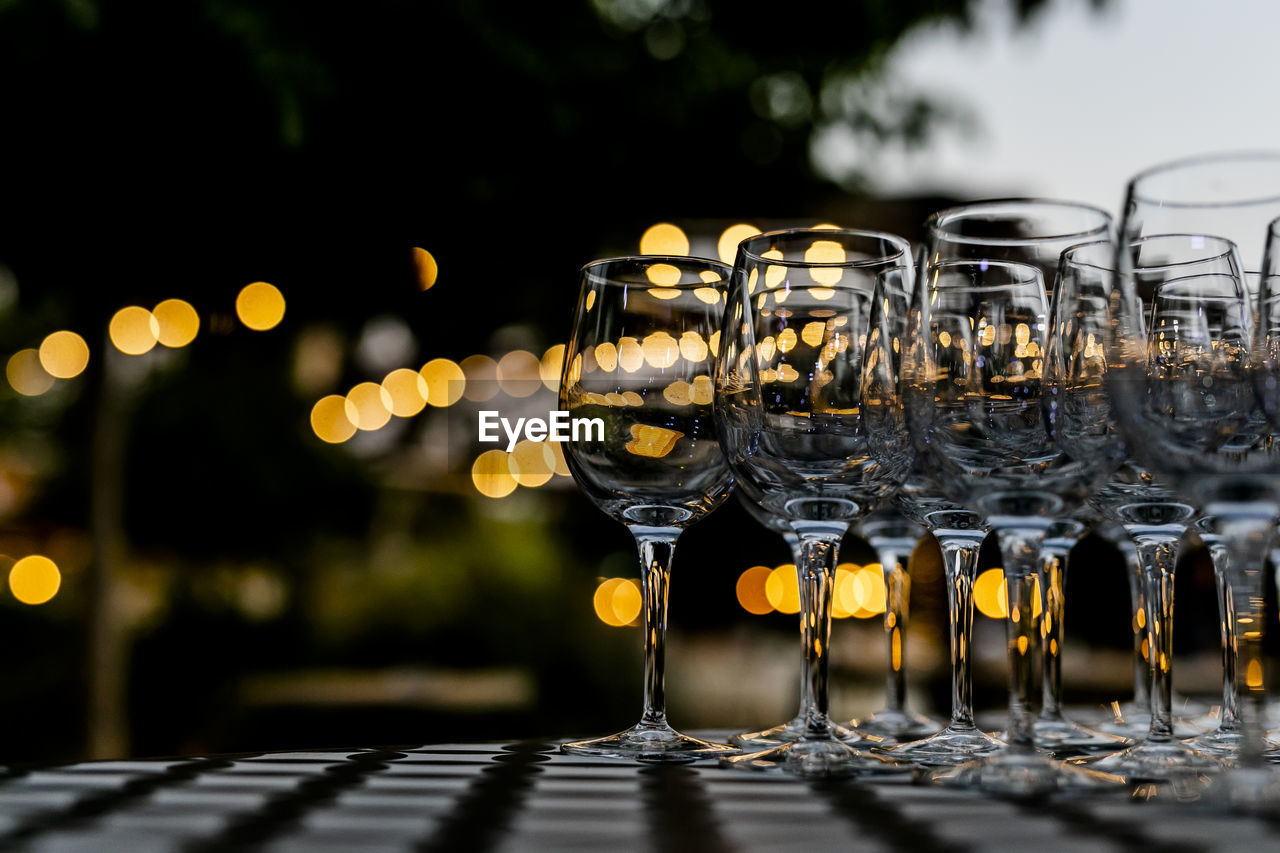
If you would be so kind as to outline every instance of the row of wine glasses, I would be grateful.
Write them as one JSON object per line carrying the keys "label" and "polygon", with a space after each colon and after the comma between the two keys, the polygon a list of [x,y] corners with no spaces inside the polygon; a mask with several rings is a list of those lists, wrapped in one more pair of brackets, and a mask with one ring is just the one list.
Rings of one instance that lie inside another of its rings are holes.
{"label": "row of wine glasses", "polygon": [[[571,442],[565,453],[576,480],[600,506],[631,529],[639,547],[644,596],[645,704],[640,724],[616,736],[564,745],[568,752],[659,761],[718,756],[726,766],[820,775],[926,770],[930,780],[1019,795],[1109,788],[1120,782],[1220,774],[1215,796],[1264,802],[1280,791],[1263,758],[1260,572],[1280,510],[1280,480],[1269,432],[1280,417],[1280,225],[1280,155],[1236,155],[1172,164],[1134,179],[1118,231],[1105,211],[1083,205],[1033,200],[977,203],[930,216],[918,259],[901,237],[873,231],[799,228],[743,240],[733,267],[693,258],[653,256],[602,261],[586,266],[561,386],[561,408],[605,422],[604,438]],[[798,573],[803,664],[800,713],[788,722],[717,745],[674,732],[664,718],[662,668],[667,588],[676,537],[726,498],[734,482],[751,514],[792,546]],[[1086,529],[1108,526],[1130,538],[1138,572],[1135,654],[1135,700],[1148,696],[1147,732],[1089,729],[1063,717],[1060,702],[1066,554]],[[840,540],[854,528],[879,551],[888,589],[889,707],[856,726],[840,726],[829,718],[827,685],[832,587]],[[1223,627],[1224,708],[1216,731],[1185,744],[1172,719],[1173,570],[1177,543],[1192,525],[1214,554]],[[942,549],[950,610],[953,718],[942,732],[905,708],[901,682],[907,582],[902,566],[919,524],[933,533]],[[977,729],[972,710],[972,589],[979,547],[989,530],[998,537],[1006,581],[1010,708],[1008,728],[998,739]],[[1041,711],[1034,713],[1034,649],[1043,649]],[[1051,752],[1099,752],[1064,763]]]}

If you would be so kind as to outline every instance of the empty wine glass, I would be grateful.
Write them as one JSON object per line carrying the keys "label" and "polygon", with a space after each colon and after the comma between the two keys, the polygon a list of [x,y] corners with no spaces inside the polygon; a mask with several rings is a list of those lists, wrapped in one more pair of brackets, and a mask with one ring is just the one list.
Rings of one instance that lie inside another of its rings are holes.
{"label": "empty wine glass", "polygon": [[[1149,406],[1178,421],[1177,428],[1186,434],[1193,424],[1212,430],[1212,416],[1222,415],[1226,424],[1244,425],[1249,405],[1247,388],[1230,387],[1245,377],[1252,324],[1239,275],[1208,273],[1162,281],[1153,294],[1148,336]],[[1172,730],[1171,695],[1173,593],[1173,569],[1178,542],[1194,510],[1184,504],[1139,500],[1119,510],[1143,521],[1125,524],[1143,556],[1146,573],[1150,653],[1153,664],[1152,728],[1143,743],[1093,764],[1133,779],[1165,779],[1175,775],[1223,769],[1223,760],[1176,739]],[[1238,433],[1218,436],[1225,444],[1237,439]],[[1169,507],[1176,507],[1176,516],[1169,516]]]}
{"label": "empty wine glass", "polygon": [[[1074,245],[1111,238],[1113,229],[1111,215],[1099,208],[1075,202],[1046,199],[1005,199],[975,202],[939,211],[927,219],[922,256],[931,263],[952,260],[1002,260],[1033,265],[1040,270],[1052,306],[1054,278],[1062,251]],[[1044,700],[1047,706],[1035,720],[1036,745],[1049,749],[1098,749],[1122,744],[1065,718],[1060,709],[1061,682],[1058,664],[1064,652],[1064,635],[1058,629],[1053,637],[1043,637],[1045,646],[1052,644],[1052,653],[1042,658],[1045,665]],[[1065,578],[1065,572],[1054,575],[1045,568],[1057,565],[1063,542],[1049,535],[1045,552],[1041,556],[1041,595],[1044,602],[1064,603],[1063,591],[1051,588],[1050,577]],[[1060,628],[1063,623],[1044,610],[1050,628]],[[1071,528],[1072,519],[1063,518],[1062,523]]]}
{"label": "empty wine glass", "polygon": [[[1144,743],[1098,761],[1091,766],[1138,780],[1162,780],[1173,774],[1218,770],[1222,765],[1218,758],[1179,741],[1172,713],[1174,574],[1179,544],[1195,516],[1195,508],[1126,454],[1125,461],[1110,481],[1093,496],[1095,507],[1121,525],[1135,544],[1143,572],[1141,597],[1146,611],[1137,619],[1146,626],[1145,636],[1152,673],[1149,724]],[[1153,311],[1157,296],[1174,282],[1199,274],[1222,274],[1239,278],[1240,270],[1234,245],[1223,239],[1194,234],[1154,235],[1130,242],[1126,250],[1138,294]],[[1109,241],[1076,246],[1063,253],[1058,274],[1059,293],[1075,293],[1104,305],[1111,299],[1116,249]],[[1072,317],[1060,318],[1062,340],[1081,350],[1098,350],[1109,331],[1107,326],[1071,330]],[[1152,343],[1158,347],[1163,337]]]}
{"label": "empty wine glass", "polygon": [[[987,518],[999,538],[1006,581],[1010,678],[1009,747],[987,757],[929,774],[935,781],[973,786],[1003,795],[1034,796],[1058,789],[1094,788],[1115,783],[1119,778],[1071,767],[1035,751],[1032,706],[1034,621],[1033,594],[1042,540],[1055,519],[1072,513],[1114,466],[1109,455],[1092,446],[1086,423],[1092,413],[1087,395],[1046,371],[1050,309],[1039,268],[1026,264],[985,260],[926,262],[913,306],[907,341],[914,365],[906,389],[910,428],[932,486]],[[1056,427],[1073,433],[1070,445],[1059,442],[1053,434],[1055,407],[1069,409],[1075,416],[1070,424]],[[1063,447],[1086,448],[1072,456]]]}
{"label": "empty wine glass", "polygon": [[859,732],[879,738],[900,741],[916,740],[938,731],[941,727],[936,721],[907,707],[906,682],[906,635],[909,616],[911,581],[908,568],[910,554],[924,532],[921,526],[891,506],[884,506],[877,509],[854,526],[855,532],[873,547],[881,564],[886,593],[884,627],[887,643],[886,706],[864,719],[854,719],[849,724]]}
{"label": "empty wine glass", "polygon": [[[1166,356],[1186,356],[1186,368],[1149,358],[1149,323],[1127,253],[1120,253],[1117,264],[1119,292],[1113,303],[1114,333],[1107,338],[1111,368],[1107,377],[1117,403],[1115,410],[1137,462],[1158,474],[1204,514],[1215,516],[1229,555],[1229,576],[1237,625],[1246,626],[1240,632],[1238,709],[1242,738],[1236,770],[1216,777],[1207,796],[1243,808],[1271,808],[1280,801],[1280,779],[1265,765],[1261,725],[1265,696],[1261,650],[1263,618],[1262,569],[1280,507],[1280,470],[1258,406],[1272,420],[1275,359],[1269,356],[1267,318],[1258,323],[1258,352],[1253,354],[1246,283],[1235,278],[1229,294],[1205,292],[1199,301],[1187,299],[1184,310],[1188,333],[1195,331],[1211,348],[1199,355],[1185,335],[1176,335]],[[1220,154],[1163,164],[1140,174],[1129,183],[1121,232],[1127,242],[1152,234],[1175,233],[1210,235],[1230,240],[1238,246],[1245,274],[1262,272],[1269,223],[1280,216],[1280,152]],[[1223,320],[1224,302],[1239,301],[1233,322],[1246,326],[1244,333],[1231,329],[1215,340],[1209,319]],[[1267,288],[1263,285],[1259,313],[1267,315]],[[1209,290],[1222,290],[1224,281],[1217,277]]]}
{"label": "empty wine glass", "polygon": [[564,752],[656,762],[680,762],[737,751],[729,745],[704,741],[678,732],[667,723],[664,698],[664,658],[669,578],[676,542],[683,529],[707,515],[729,495],[733,479],[718,442],[712,411],[712,379],[723,296],[732,270],[723,264],[696,258],[649,256],[600,260],[583,267],[577,310],[565,355],[559,404],[573,419],[571,438],[565,445],[565,456],[575,481],[595,504],[630,530],[639,550],[643,597],[644,649],[644,704],[640,723],[615,735],[561,745]]}
{"label": "empty wine glass", "polygon": [[833,579],[840,542],[848,528],[896,489],[911,459],[902,418],[895,361],[879,358],[878,342],[887,325],[904,317],[912,270],[908,245],[901,238],[877,232],[816,229],[799,229],[758,235],[740,243],[722,331],[715,390],[716,417],[724,450],[745,497],[770,514],[784,517],[800,539],[799,578],[805,661],[810,683],[803,737],[778,746],[725,759],[723,764],[748,769],[781,768],[800,775],[826,776],[862,771],[911,768],[909,764],[860,750],[840,740],[827,714],[827,677]]}

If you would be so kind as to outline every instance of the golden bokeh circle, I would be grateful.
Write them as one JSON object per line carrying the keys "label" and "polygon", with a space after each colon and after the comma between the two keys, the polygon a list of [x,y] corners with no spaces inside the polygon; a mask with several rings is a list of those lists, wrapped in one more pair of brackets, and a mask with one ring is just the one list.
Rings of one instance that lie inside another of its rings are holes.
{"label": "golden bokeh circle", "polygon": [[158,323],[157,340],[163,345],[170,348],[179,348],[190,344],[198,334],[200,323],[199,316],[192,304],[177,298],[165,300],[156,305],[152,312]]}
{"label": "golden bokeh circle", "polygon": [[237,315],[244,325],[256,331],[265,331],[273,328],[281,322],[285,314],[286,304],[284,297],[280,290],[270,283],[260,281],[251,283],[242,288],[237,297],[235,306]]}
{"label": "golden bokeh circle", "polygon": [[108,329],[110,341],[121,352],[131,355],[142,355],[153,349],[158,342],[159,324],[152,312],[140,306],[128,306],[117,311],[110,320]]}
{"label": "golden bokeh circle", "polygon": [[39,349],[39,363],[50,376],[62,379],[69,379],[79,375],[87,366],[90,355],[90,350],[83,337],[73,331],[64,330],[54,332],[44,338]]}
{"label": "golden bokeh circle", "polygon": [[10,570],[8,580],[10,589],[15,598],[24,604],[33,605],[44,604],[56,595],[61,585],[61,573],[53,560],[41,555],[30,555],[15,562]]}
{"label": "golden bokeh circle", "polygon": [[341,395],[333,394],[322,398],[313,406],[310,416],[310,422],[313,432],[322,440],[328,443],[337,444],[344,442],[351,438],[357,430],[348,413],[349,404],[347,398]]}

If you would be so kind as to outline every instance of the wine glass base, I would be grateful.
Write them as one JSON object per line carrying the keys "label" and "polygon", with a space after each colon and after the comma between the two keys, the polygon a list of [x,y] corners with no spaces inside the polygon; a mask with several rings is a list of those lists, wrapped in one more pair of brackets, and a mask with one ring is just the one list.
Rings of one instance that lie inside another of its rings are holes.
{"label": "wine glass base", "polygon": [[898,773],[910,773],[916,768],[912,763],[858,749],[834,738],[803,738],[758,752],[749,752],[721,758],[721,766],[742,770],[761,771],[780,770],[793,775],[809,778]]}
{"label": "wine glass base", "polygon": [[988,757],[947,768],[936,769],[926,774],[925,781],[946,786],[968,788],[996,796],[1020,799],[1034,799],[1057,793],[1075,794],[1102,793],[1127,790],[1122,777],[1062,762],[1036,752],[1007,748]]}
{"label": "wine glass base", "polygon": [[669,727],[640,724],[623,732],[599,738],[562,744],[559,750],[568,754],[632,760],[653,763],[685,763],[701,759],[719,757],[739,752],[737,748],[728,744],[710,742],[682,734]]}
{"label": "wine glass base", "polygon": [[892,757],[912,762],[923,767],[948,767],[982,758],[1004,749],[1006,743],[974,727],[958,727],[953,726],[924,739],[901,744],[883,749],[883,753]]}
{"label": "wine glass base", "polygon": [[1037,718],[1033,724],[1034,745],[1038,748],[1055,753],[1064,752],[1086,752],[1115,751],[1131,745],[1134,741],[1127,737],[1101,732],[1058,716],[1054,717]]}
{"label": "wine glass base", "polygon": [[943,724],[929,717],[906,710],[884,709],[862,720],[851,720],[848,725],[862,734],[901,743],[917,740],[939,732],[943,728]]}
{"label": "wine glass base", "polygon": [[1122,751],[1107,756],[1072,759],[1071,763],[1102,772],[1121,776],[1130,781],[1167,781],[1181,777],[1202,775],[1220,772],[1231,766],[1231,762],[1225,759],[1194,748],[1180,741],[1175,740],[1155,742],[1148,740]]}
{"label": "wine glass base", "polygon": [[[1150,730],[1150,713],[1131,713],[1116,716],[1108,720],[1091,725],[1092,729],[1101,733],[1125,738],[1135,742],[1145,739]],[[1173,722],[1173,737],[1180,739],[1188,739],[1204,734],[1204,730],[1181,718],[1175,718]]]}
{"label": "wine glass base", "polygon": [[[805,714],[801,714],[786,723],[762,730],[735,734],[729,737],[729,742],[745,750],[759,750],[799,740],[805,736],[806,730]],[[832,737],[849,745],[870,747],[882,743],[885,739],[866,735],[862,732],[841,725],[831,724]]]}
{"label": "wine glass base", "polygon": [[1234,760],[1240,754],[1240,746],[1243,740],[1242,733],[1236,730],[1215,730],[1183,741],[1189,746],[1205,753],[1230,760]]}

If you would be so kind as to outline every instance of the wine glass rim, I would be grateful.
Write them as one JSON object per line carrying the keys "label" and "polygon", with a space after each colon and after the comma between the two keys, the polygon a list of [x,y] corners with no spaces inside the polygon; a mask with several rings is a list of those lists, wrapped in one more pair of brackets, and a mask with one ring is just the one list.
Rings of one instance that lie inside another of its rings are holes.
{"label": "wine glass rim", "polygon": [[[1197,264],[1229,256],[1238,249],[1233,240],[1216,235],[1200,234],[1189,232],[1173,232],[1150,235],[1132,240],[1127,244],[1128,249],[1155,241],[1178,237],[1189,238],[1199,238],[1217,243],[1223,246],[1223,251],[1213,255],[1206,255],[1183,261],[1175,261],[1167,263],[1135,266],[1133,270],[1153,271]],[[1107,272],[1115,272],[1115,266],[1104,266],[1075,258],[1076,251],[1102,246],[1119,247],[1113,240],[1098,240],[1074,245],[1064,250],[1061,259],[1075,266]]]}
{"label": "wine glass rim", "polygon": [[[1087,238],[1094,235],[1110,233],[1114,220],[1109,212],[1097,206],[1083,202],[1035,197],[1011,197],[973,201],[938,210],[926,218],[924,225],[927,230],[936,234],[963,238],[965,242],[989,246],[1029,246],[1075,238]],[[962,235],[948,229],[947,223],[975,213],[1017,206],[1023,206],[1084,212],[1097,215],[1100,221],[1095,227],[1056,234],[1048,234],[1032,237],[986,237],[979,235]]]}
{"label": "wine glass rim", "polygon": [[[1044,286],[1043,275],[1039,268],[1032,264],[1017,261],[997,260],[952,259],[929,264],[929,270],[934,273],[929,287],[962,288],[979,292],[992,292],[1001,290],[1031,286],[1039,286],[1042,290]],[[1000,267],[1015,271],[1025,271],[1027,278],[999,284],[990,284],[982,285],[942,283],[936,273],[950,268],[973,267],[985,272],[993,267]]]}
{"label": "wine glass rim", "polygon": [[640,282],[629,282],[616,280],[607,275],[599,275],[597,268],[608,265],[622,263],[682,266],[691,267],[696,266],[719,272],[721,276],[720,281],[714,282],[700,281],[657,285],[651,283],[646,286],[679,290],[721,286],[726,287],[732,276],[732,267],[718,260],[698,256],[680,255],[622,255],[596,259],[583,265],[579,272],[583,275],[592,275],[594,279],[603,284],[616,286],[621,285],[630,286],[644,284]]}
{"label": "wine glass rim", "polygon": [[[879,266],[898,257],[905,258],[905,265],[909,265],[911,257],[911,245],[906,239],[888,232],[866,229],[797,227],[774,230],[753,235],[740,242],[738,249],[740,254],[758,262],[803,269],[819,269],[823,268],[854,269]],[[801,261],[766,257],[747,248],[748,244],[757,241],[775,240],[782,237],[825,234],[882,240],[895,247],[895,251],[874,258],[839,261]]]}
{"label": "wine glass rim", "polygon": [[1215,201],[1208,200],[1196,201],[1174,201],[1143,194],[1139,187],[1150,179],[1164,174],[1211,164],[1229,162],[1270,161],[1280,167],[1280,150],[1249,150],[1245,151],[1228,151],[1200,154],[1159,163],[1135,174],[1128,183],[1127,202],[1143,202],[1170,208],[1223,208],[1259,205],[1280,201],[1280,180],[1274,192],[1255,197]]}
{"label": "wine glass rim", "polygon": [[1168,299],[1168,291],[1177,290],[1177,286],[1186,286],[1190,283],[1200,280],[1219,279],[1227,279],[1232,281],[1236,288],[1236,292],[1231,294],[1213,294],[1209,293],[1189,295],[1175,298],[1193,299],[1203,302],[1221,302],[1228,303],[1249,299],[1247,288],[1241,277],[1233,274],[1220,272],[1202,272],[1170,279],[1161,283],[1156,290],[1157,297],[1163,295]]}

